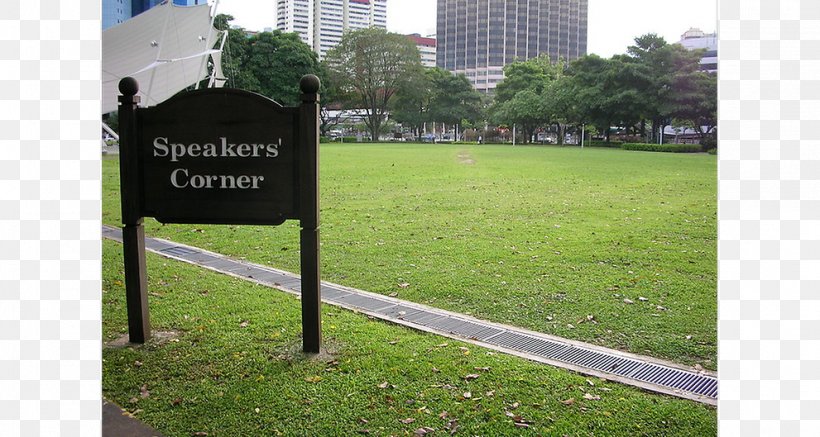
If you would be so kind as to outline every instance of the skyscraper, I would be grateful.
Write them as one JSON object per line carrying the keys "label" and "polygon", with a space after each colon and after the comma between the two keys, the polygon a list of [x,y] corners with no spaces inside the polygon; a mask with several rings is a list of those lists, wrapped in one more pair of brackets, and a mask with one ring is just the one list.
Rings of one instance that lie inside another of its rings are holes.
{"label": "skyscraper", "polygon": [[372,27],[387,28],[387,0],[276,0],[276,28],[284,32],[297,32],[302,40],[313,48],[320,58],[324,57],[326,53],[340,41],[344,31]]}
{"label": "skyscraper", "polygon": [[560,58],[571,60],[587,54],[587,22],[588,0],[438,0],[437,23],[437,66],[455,73],[464,73],[478,90],[486,92],[492,91],[503,78],[503,67],[517,60],[525,60],[546,53],[554,62]]}

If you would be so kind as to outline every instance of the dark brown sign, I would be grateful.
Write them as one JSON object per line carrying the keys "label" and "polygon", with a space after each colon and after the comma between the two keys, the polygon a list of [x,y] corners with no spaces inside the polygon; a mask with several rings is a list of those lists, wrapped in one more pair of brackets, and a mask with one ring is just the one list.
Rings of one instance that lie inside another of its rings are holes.
{"label": "dark brown sign", "polygon": [[150,337],[143,218],[154,217],[162,223],[181,223],[278,225],[288,219],[300,219],[300,252],[302,295],[303,350],[308,353],[319,353],[321,341],[318,171],[319,79],[313,75],[305,75],[300,82],[302,104],[297,107],[284,107],[263,96],[237,89],[209,89],[184,93],[154,107],[139,108],[138,83],[131,77],[120,80],[119,114],[120,128],[120,179],[123,229],[123,255],[130,342],[143,343]]}
{"label": "dark brown sign", "polygon": [[184,94],[154,107],[138,109],[138,123],[141,127],[140,156],[144,186],[142,208],[144,214],[165,223],[256,224],[281,224],[284,220],[298,218],[298,108],[285,108],[262,96],[241,90],[211,89]]}

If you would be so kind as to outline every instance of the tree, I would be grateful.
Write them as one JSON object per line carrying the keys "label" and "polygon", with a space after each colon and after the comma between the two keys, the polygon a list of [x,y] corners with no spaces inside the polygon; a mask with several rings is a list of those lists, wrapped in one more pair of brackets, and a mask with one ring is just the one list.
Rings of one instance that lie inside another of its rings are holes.
{"label": "tree", "polygon": [[294,106],[300,103],[300,92],[299,83],[302,76],[306,74],[319,74],[319,67],[317,55],[309,46],[302,41],[296,33],[284,33],[277,29],[272,32],[261,32],[250,38],[250,51],[247,61],[244,66],[258,81],[258,87],[255,91],[267,96],[286,106]]}
{"label": "tree", "polygon": [[284,105],[298,105],[300,96],[299,81],[304,74],[320,74],[317,56],[308,45],[301,41],[296,33],[284,33],[278,30],[271,32],[262,32],[249,36],[242,28],[229,28],[229,24],[233,17],[225,14],[218,14],[214,21],[215,28],[228,31],[228,39],[223,54],[223,71],[227,77],[226,87],[243,89],[264,95]]}
{"label": "tree", "polygon": [[446,73],[433,75],[433,96],[430,105],[430,120],[453,125],[461,125],[463,119],[474,123],[482,117],[482,98],[480,93],[474,89],[466,75]]}
{"label": "tree", "polygon": [[505,79],[498,84],[495,94],[495,100],[490,110],[495,121],[500,123],[520,125],[525,137],[525,142],[529,142],[537,127],[551,123],[555,101],[547,102],[547,92],[553,83],[560,79],[564,73],[564,65],[562,61],[553,64],[548,56],[542,55],[525,61],[518,61],[504,67]]}
{"label": "tree", "polygon": [[702,143],[717,124],[717,80],[716,75],[700,71],[678,76],[673,83],[673,105],[672,116],[678,119],[686,121],[688,125],[694,129]]}
{"label": "tree", "polygon": [[249,39],[243,28],[230,28],[230,22],[234,20],[233,16],[226,14],[218,14],[214,20],[214,27],[219,30],[228,32],[227,40],[223,49],[222,60],[222,68],[227,80],[224,86],[230,88],[236,88],[250,90],[258,90],[260,85],[251,72],[244,67],[249,57],[251,48]]}
{"label": "tree", "polygon": [[502,103],[496,108],[495,115],[495,120],[504,124],[515,124],[520,127],[525,139],[525,143],[530,141],[533,134],[537,127],[545,122],[544,111],[544,107],[542,103],[542,96],[533,89],[525,89],[515,94],[512,99]]}
{"label": "tree", "polygon": [[353,92],[358,98],[358,104],[365,112],[365,123],[374,141],[379,138],[391,98],[401,89],[422,73],[420,55],[415,45],[403,35],[388,32],[379,28],[366,28],[345,33],[339,44],[327,53],[326,61],[333,74],[340,79],[342,88]]}
{"label": "tree", "polygon": [[417,139],[421,139],[424,124],[433,121],[430,115],[431,106],[434,98],[437,79],[451,74],[447,71],[436,67],[424,70],[424,74],[416,76],[406,83],[404,87],[397,92],[394,100],[391,105],[392,118],[401,123],[411,128]]}

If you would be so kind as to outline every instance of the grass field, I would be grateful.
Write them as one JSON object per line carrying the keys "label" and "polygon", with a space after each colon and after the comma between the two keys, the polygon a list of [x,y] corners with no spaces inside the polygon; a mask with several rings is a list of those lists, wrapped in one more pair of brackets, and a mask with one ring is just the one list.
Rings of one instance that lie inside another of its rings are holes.
{"label": "grass field", "polygon": [[[716,161],[715,156],[551,147],[404,145],[321,145],[322,276],[325,280],[564,337],[712,369],[716,368]],[[298,272],[298,222],[287,222],[281,227],[165,225],[146,219],[147,234],[194,245],[231,256]],[[119,226],[118,174],[116,158],[103,160],[103,223]]]}
{"label": "grass field", "polygon": [[[169,437],[276,436],[422,435],[432,429],[431,435],[532,436],[716,436],[716,409],[692,401],[644,392],[635,388],[574,373],[368,318],[364,315],[326,306],[323,310],[325,354],[310,359],[300,354],[300,303],[291,295],[148,253],[147,258],[151,322],[158,341],[135,347],[106,347],[103,351],[103,395]],[[103,339],[115,338],[127,329],[120,244],[104,240],[103,245]],[[163,338],[157,332],[173,332]]]}

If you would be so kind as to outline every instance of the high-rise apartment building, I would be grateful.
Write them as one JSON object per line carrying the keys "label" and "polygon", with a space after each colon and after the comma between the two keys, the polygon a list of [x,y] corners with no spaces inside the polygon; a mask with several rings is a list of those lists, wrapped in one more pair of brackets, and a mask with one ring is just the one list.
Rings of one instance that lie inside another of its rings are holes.
{"label": "high-rise apartment building", "polygon": [[343,33],[348,30],[353,30],[370,27],[387,28],[387,0],[276,0],[276,28],[284,32],[294,32],[318,54],[321,59],[326,53],[340,41]]}
{"label": "high-rise apartment building", "polygon": [[406,35],[416,46],[419,51],[422,65],[429,68],[436,67],[436,40],[435,35],[424,37],[416,33],[417,34]]}
{"label": "high-rise apartment building", "polygon": [[478,91],[491,92],[503,78],[503,67],[517,60],[525,60],[545,53],[554,61],[562,58],[568,61],[585,55],[587,50],[587,28],[588,0],[438,0],[437,23],[437,66],[455,73],[464,73]]}

